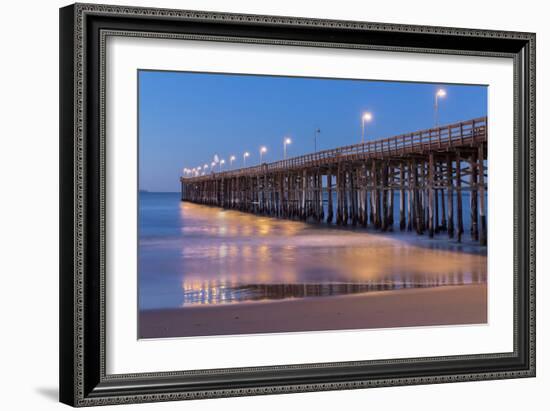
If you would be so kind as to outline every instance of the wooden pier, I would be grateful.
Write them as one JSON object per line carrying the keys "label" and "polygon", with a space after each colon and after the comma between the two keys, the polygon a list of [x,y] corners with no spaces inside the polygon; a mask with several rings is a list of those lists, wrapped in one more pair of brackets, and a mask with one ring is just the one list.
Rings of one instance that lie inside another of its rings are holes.
{"label": "wooden pier", "polygon": [[[461,242],[464,235],[463,213],[470,213],[469,236],[484,246],[487,242],[486,202],[487,118],[483,117],[430,129],[418,131],[378,140],[326,150],[284,160],[233,170],[193,177],[181,177],[181,200],[263,215],[321,223],[335,223],[342,226],[350,225],[385,231],[400,229],[433,236],[442,231]],[[463,196],[469,194],[468,210],[463,207]],[[397,197],[399,214],[394,216],[394,202]]]}

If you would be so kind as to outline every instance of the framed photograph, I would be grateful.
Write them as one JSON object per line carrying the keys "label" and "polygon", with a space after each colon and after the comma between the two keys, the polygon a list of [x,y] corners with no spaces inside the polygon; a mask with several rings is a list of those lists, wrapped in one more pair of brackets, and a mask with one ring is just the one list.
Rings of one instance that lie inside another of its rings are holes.
{"label": "framed photograph", "polygon": [[82,4],[60,9],[60,148],[61,152],[60,399],[66,404],[81,406],[528,377],[535,376],[535,34],[529,33]]}

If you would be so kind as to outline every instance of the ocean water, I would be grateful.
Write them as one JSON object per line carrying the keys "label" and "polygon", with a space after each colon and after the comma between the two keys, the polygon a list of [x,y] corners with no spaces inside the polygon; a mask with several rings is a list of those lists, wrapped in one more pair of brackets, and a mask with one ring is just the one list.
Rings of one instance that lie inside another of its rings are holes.
{"label": "ocean water", "polygon": [[[487,281],[487,265],[486,250],[469,239],[469,218],[464,211],[465,232],[463,244],[449,239],[444,232],[433,239],[413,233],[400,233],[398,227],[399,211],[396,207],[394,218],[396,224],[392,233],[381,233],[359,228],[343,228],[332,225],[318,225],[254,215],[212,207],[180,202],[180,193],[152,193],[144,192],[139,194],[139,306],[141,310],[150,309],[183,307],[191,305],[224,304],[252,301],[315,297],[411,288],[482,283]],[[467,193],[462,201],[470,202]]]}

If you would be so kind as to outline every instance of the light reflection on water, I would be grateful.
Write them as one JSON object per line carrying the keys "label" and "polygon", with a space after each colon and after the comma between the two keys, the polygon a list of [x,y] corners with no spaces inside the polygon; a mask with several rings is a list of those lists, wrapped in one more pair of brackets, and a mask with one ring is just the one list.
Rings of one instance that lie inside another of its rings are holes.
{"label": "light reflection on water", "polygon": [[383,282],[369,281],[362,283],[314,283],[292,284],[256,284],[234,285],[216,282],[209,282],[190,284],[184,283],[182,306],[191,305],[197,305],[224,304],[245,301],[277,300],[299,298],[321,297],[370,292],[395,290],[413,288],[426,288],[447,285],[479,284],[486,281],[480,277],[476,277],[459,275],[451,276],[442,275],[430,278],[395,278]]}
{"label": "light reflection on water", "polygon": [[140,195],[140,309],[159,308],[196,304],[213,304],[260,300],[325,296],[418,287],[431,287],[486,282],[486,250],[473,244],[457,245],[446,240],[444,235],[435,240],[410,234],[396,233],[385,235],[362,230],[345,230],[332,227],[308,225],[302,222],[283,220],[179,202],[177,195],[149,193]]}

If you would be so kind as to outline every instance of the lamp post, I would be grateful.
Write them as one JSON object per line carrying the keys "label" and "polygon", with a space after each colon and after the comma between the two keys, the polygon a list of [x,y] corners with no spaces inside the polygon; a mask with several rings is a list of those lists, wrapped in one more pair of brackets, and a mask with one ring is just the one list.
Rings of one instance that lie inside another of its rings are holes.
{"label": "lamp post", "polygon": [[365,123],[368,122],[372,121],[373,115],[372,117],[372,113],[368,112],[364,112],[362,116],[362,137],[361,142],[364,143],[365,139]]}
{"label": "lamp post", "polygon": [[262,160],[263,154],[267,152],[267,148],[264,146],[262,146],[259,151],[260,157],[260,164],[262,164]]}
{"label": "lamp post", "polygon": [[443,89],[438,89],[436,93],[435,92],[434,103],[434,121],[435,127],[438,127],[439,120],[438,116],[439,116],[438,110],[439,112],[439,98],[444,98],[446,95],[446,91]]}
{"label": "lamp post", "polygon": [[250,153],[248,152],[244,152],[243,155],[243,167],[247,166],[246,165],[246,158],[250,156]]}
{"label": "lamp post", "polygon": [[223,159],[221,159],[219,163],[220,167],[219,168],[221,173],[222,169],[224,163],[225,165],[225,160]]}
{"label": "lamp post", "polygon": [[285,137],[283,142],[284,154],[284,159],[286,159],[286,149],[287,145],[292,143],[291,139],[289,137]]}
{"label": "lamp post", "polygon": [[211,172],[214,173],[215,169],[216,162],[212,162],[211,165]]}
{"label": "lamp post", "polygon": [[314,131],[314,152],[317,152],[317,137],[319,133],[320,135],[321,130],[318,128],[317,127]]}
{"label": "lamp post", "polygon": [[230,168],[232,168],[232,164],[234,160],[235,162],[236,157],[233,155],[231,155],[230,158]]}

